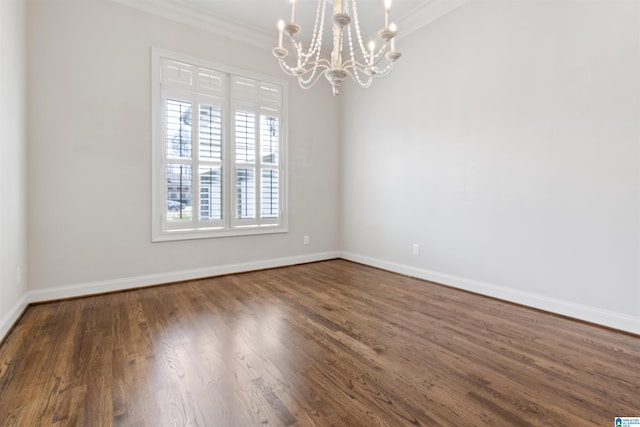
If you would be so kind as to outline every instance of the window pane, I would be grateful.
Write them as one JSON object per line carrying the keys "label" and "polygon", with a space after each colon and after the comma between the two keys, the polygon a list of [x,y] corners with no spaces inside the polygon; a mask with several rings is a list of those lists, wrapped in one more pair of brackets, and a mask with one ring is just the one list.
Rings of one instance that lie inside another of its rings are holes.
{"label": "window pane", "polygon": [[278,160],[279,138],[279,122],[277,117],[262,115],[261,118],[261,129],[260,133],[261,143],[261,161],[264,163],[277,164]]}
{"label": "window pane", "polygon": [[222,219],[222,191],[221,167],[200,167],[199,171],[200,193],[200,220],[218,220]]}
{"label": "window pane", "polygon": [[261,176],[261,218],[277,218],[279,215],[279,198],[278,171],[275,169],[262,169]]}
{"label": "window pane", "polygon": [[252,168],[241,168],[236,170],[236,219],[255,219],[256,215],[255,196],[255,170]]}
{"label": "window pane", "polygon": [[166,105],[166,118],[167,152],[168,157],[175,158],[191,158],[192,144],[192,133],[191,129],[192,123],[192,107],[190,103],[168,99]]}
{"label": "window pane", "polygon": [[201,159],[216,160],[221,160],[222,133],[221,116],[222,112],[220,107],[201,105],[200,107],[199,154]]}
{"label": "window pane", "polygon": [[255,160],[255,114],[248,112],[235,112],[235,131],[236,139],[235,143],[236,149],[236,162],[253,163]]}
{"label": "window pane", "polygon": [[167,221],[171,222],[182,221],[189,221],[192,219],[191,204],[191,186],[192,172],[191,165],[175,164],[167,164]]}

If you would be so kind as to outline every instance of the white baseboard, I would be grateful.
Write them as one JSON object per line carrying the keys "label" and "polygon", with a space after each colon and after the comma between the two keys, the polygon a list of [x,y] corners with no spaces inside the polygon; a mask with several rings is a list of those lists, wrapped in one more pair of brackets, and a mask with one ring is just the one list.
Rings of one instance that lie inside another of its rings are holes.
{"label": "white baseboard", "polygon": [[538,309],[600,325],[640,335],[640,317],[627,315],[557,299],[482,282],[423,269],[347,252],[341,252],[340,257],[344,259],[417,278],[484,295]]}
{"label": "white baseboard", "polygon": [[640,335],[640,317],[621,314],[596,308],[472,280],[346,252],[336,251],[274,259],[188,270],[85,283],[30,291],[0,320],[0,342],[24,311],[29,303],[41,302],[130,289],[180,281],[279,267],[340,258],[461,289],[535,308]]}
{"label": "white baseboard", "polygon": [[2,342],[14,324],[20,317],[25,310],[28,304],[28,296],[26,293],[14,306],[0,321],[0,342]]}
{"label": "white baseboard", "polygon": [[197,269],[177,271],[173,272],[132,277],[70,285],[30,291],[26,302],[31,303],[64,299],[124,290],[180,281],[189,280],[270,268],[280,267],[339,258],[339,252],[326,252],[320,253],[282,258],[224,265]]}

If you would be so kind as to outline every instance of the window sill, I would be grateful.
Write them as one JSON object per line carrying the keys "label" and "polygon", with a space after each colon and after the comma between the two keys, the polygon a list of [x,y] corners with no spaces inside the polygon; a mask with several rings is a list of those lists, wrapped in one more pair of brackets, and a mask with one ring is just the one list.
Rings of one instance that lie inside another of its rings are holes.
{"label": "window sill", "polygon": [[183,230],[167,231],[159,233],[155,233],[152,237],[152,242],[160,242],[185,240],[204,239],[228,237],[245,236],[269,234],[278,234],[288,232],[288,227],[280,225],[265,225],[261,226],[242,227],[231,229],[194,230]]}

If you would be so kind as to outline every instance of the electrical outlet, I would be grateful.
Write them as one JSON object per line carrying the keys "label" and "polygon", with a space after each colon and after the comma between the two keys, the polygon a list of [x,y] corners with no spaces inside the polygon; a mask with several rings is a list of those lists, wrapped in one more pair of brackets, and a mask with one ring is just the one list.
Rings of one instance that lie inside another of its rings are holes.
{"label": "electrical outlet", "polygon": [[304,240],[303,238],[304,245],[309,245],[310,241],[309,235],[304,235]]}
{"label": "electrical outlet", "polygon": [[412,249],[413,255],[418,256],[420,253],[420,245],[416,243],[414,243],[412,247]]}

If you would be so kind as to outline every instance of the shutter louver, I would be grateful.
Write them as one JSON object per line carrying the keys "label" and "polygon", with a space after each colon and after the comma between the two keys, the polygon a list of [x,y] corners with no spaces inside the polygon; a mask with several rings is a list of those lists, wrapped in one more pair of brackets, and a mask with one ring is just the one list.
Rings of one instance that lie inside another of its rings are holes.
{"label": "shutter louver", "polygon": [[255,169],[251,168],[238,168],[236,172],[236,219],[255,219],[255,192],[256,188],[255,175]]}
{"label": "shutter louver", "polygon": [[199,201],[200,213],[199,219],[202,221],[209,220],[222,220],[222,179],[220,167],[200,167],[199,172],[199,187],[200,197]]}
{"label": "shutter louver", "polygon": [[251,163],[255,162],[255,115],[250,112],[242,112],[240,111],[235,113],[235,131],[236,139],[235,143],[236,151],[236,162]]}
{"label": "shutter louver", "polygon": [[222,152],[222,109],[219,107],[204,105],[200,105],[199,153],[200,159],[213,160],[221,160]]}
{"label": "shutter louver", "polygon": [[278,172],[276,169],[268,168],[263,168],[261,174],[261,218],[277,218],[279,215],[279,181]]}
{"label": "shutter louver", "polygon": [[172,163],[167,165],[167,222],[174,222],[191,221],[192,217],[191,212],[187,207],[191,205],[191,197],[192,169],[191,165],[183,164],[176,164]]}

